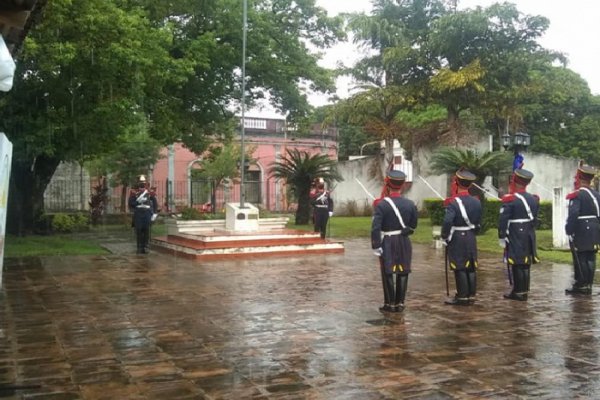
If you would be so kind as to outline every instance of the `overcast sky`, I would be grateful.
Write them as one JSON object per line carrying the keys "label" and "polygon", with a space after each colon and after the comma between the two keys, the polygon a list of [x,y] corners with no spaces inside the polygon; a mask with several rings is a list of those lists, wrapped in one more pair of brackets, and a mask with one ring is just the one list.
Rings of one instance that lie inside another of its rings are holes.
{"label": "overcast sky", "polygon": [[[565,53],[569,60],[568,67],[582,76],[588,83],[593,94],[600,94],[600,69],[598,65],[600,61],[600,0],[512,0],[521,13],[546,16],[550,21],[550,27],[540,41],[543,47]],[[371,8],[371,0],[317,0],[317,4],[327,10],[331,16],[342,12],[355,12],[360,11],[369,12]],[[333,68],[337,62],[342,62],[350,66],[357,57],[357,53],[353,46],[346,44],[342,44],[327,52],[321,64]],[[477,6],[486,7],[499,1],[485,0],[459,0],[458,4],[459,8],[473,8]],[[338,84],[338,95],[345,98],[351,88],[351,84],[348,79],[339,79]],[[311,103],[318,106],[327,103],[327,99],[322,96],[310,96]]]}

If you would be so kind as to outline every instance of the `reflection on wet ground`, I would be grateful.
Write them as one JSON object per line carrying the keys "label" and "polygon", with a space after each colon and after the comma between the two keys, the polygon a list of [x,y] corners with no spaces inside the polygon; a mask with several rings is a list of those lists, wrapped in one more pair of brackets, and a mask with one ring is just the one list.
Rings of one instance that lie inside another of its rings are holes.
{"label": "reflection on wet ground", "polygon": [[[414,271],[411,276],[405,313],[386,318],[377,311],[382,296],[376,260],[368,249],[368,240],[346,242],[346,254],[201,263],[154,253],[143,257],[129,254],[130,245],[120,254],[97,257],[58,257],[38,259],[6,259],[3,287],[0,297],[0,397],[16,399],[381,399],[411,398],[436,399],[525,398],[594,398],[600,387],[600,324],[596,316],[600,297],[574,298],[563,295],[572,275],[570,266],[543,264],[534,268],[529,302],[503,301],[502,294],[507,288],[505,270],[496,256],[481,259],[478,302],[469,308],[444,305],[445,289],[442,251],[416,245]],[[10,391],[8,385],[22,385],[22,390]]]}

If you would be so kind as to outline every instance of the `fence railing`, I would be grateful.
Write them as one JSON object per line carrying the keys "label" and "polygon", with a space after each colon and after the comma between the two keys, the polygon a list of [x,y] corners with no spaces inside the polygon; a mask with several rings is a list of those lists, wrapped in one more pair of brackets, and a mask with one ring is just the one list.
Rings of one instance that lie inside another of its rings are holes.
{"label": "fence railing", "polygon": [[[164,212],[178,212],[187,207],[192,207],[205,211],[223,211],[227,202],[240,202],[240,183],[236,181],[217,186],[209,180],[171,181],[153,181],[151,187],[155,190],[159,207]],[[93,193],[93,185],[87,182],[65,180],[53,182],[47,187],[44,196],[44,204],[46,213],[59,212],[89,211],[89,201]],[[288,197],[286,187],[283,181],[270,179],[258,181],[244,181],[245,202],[255,205],[270,211],[288,211],[294,209],[295,205]],[[122,199],[122,187],[110,188],[107,194],[109,203],[104,206],[107,213],[118,213],[127,212],[127,198]],[[129,193],[129,187],[125,193],[126,198]]]}

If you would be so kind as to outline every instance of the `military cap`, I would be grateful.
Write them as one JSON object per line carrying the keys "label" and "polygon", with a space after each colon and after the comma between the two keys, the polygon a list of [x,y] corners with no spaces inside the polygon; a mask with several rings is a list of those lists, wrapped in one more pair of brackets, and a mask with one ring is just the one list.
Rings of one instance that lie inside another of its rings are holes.
{"label": "military cap", "polygon": [[397,188],[401,187],[404,183],[406,179],[406,175],[404,172],[397,170],[391,170],[387,172],[386,177],[386,181],[388,185],[389,186],[393,188]]}
{"label": "military cap", "polygon": [[514,178],[514,182],[523,185],[528,185],[531,181],[533,179],[534,175],[533,173],[527,170],[523,169],[516,169],[513,174]]}
{"label": "military cap", "polygon": [[460,185],[463,186],[467,187],[476,180],[476,176],[472,173],[470,171],[462,169],[459,169],[455,174],[456,177]]}
{"label": "military cap", "polygon": [[596,176],[597,172],[597,171],[594,167],[587,165],[581,165],[583,166],[579,166],[577,171],[577,175],[581,180],[590,181]]}

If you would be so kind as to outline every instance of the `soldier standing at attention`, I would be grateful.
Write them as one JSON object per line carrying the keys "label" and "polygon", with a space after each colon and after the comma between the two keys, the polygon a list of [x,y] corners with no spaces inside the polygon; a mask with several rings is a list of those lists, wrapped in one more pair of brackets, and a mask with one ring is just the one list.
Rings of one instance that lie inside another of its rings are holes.
{"label": "soldier standing at attention", "polygon": [[153,216],[157,211],[157,202],[155,194],[147,189],[145,176],[141,175],[138,180],[137,187],[130,192],[128,203],[130,210],[133,211],[133,225],[136,235],[137,249],[136,254],[146,254],[150,236],[150,228]]}
{"label": "soldier standing at attention", "polygon": [[569,201],[568,214],[565,229],[568,236],[573,257],[574,273],[574,283],[571,289],[566,289],[566,294],[576,295],[578,294],[591,295],[596,265],[596,254],[600,246],[600,194],[590,187],[591,183],[597,172],[593,167],[585,165],[578,168],[575,178],[575,190],[566,196]]}
{"label": "soldier standing at attention", "polygon": [[408,276],[411,271],[412,247],[409,235],[413,233],[417,226],[418,218],[416,205],[411,200],[401,197],[401,190],[407,177],[402,171],[392,170],[386,174],[385,182],[387,194],[374,201],[374,213],[371,232],[371,245],[375,255],[379,256],[384,296],[384,304],[379,310],[383,312],[399,312],[403,310],[407,288]]}
{"label": "soldier standing at attention", "polygon": [[532,264],[539,262],[536,250],[536,228],[539,206],[539,197],[526,192],[526,188],[533,178],[533,173],[523,169],[516,169],[513,173],[508,193],[501,198],[502,204],[500,211],[498,231],[499,243],[505,250],[505,259],[513,282],[512,292],[503,296],[507,299],[527,301],[530,284],[530,268]]}
{"label": "soldier standing at attention", "polygon": [[479,199],[469,194],[468,189],[477,177],[471,172],[461,169],[455,173],[456,192],[450,197],[445,200],[445,217],[442,225],[441,236],[447,246],[447,255],[450,268],[454,273],[457,291],[454,298],[445,301],[446,304],[457,305],[467,305],[475,301],[476,289],[477,247],[476,234],[480,228],[482,209]]}
{"label": "soldier standing at attention", "polygon": [[326,235],[327,224],[329,219],[333,214],[333,200],[329,191],[326,191],[324,182],[321,178],[317,181],[315,190],[311,197],[311,204],[313,207],[314,232],[320,232],[320,236],[323,240]]}

